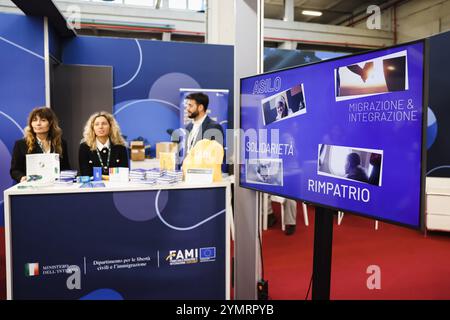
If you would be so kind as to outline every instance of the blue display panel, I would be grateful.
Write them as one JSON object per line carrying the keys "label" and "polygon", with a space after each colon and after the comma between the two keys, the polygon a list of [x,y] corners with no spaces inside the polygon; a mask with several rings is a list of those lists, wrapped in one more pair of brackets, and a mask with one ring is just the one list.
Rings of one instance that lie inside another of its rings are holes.
{"label": "blue display panel", "polygon": [[[60,194],[11,196],[12,260],[13,264],[12,299],[226,299],[227,286],[226,279],[226,260],[227,254],[225,200],[226,187],[201,189]],[[78,282],[75,275],[77,267],[80,278]]]}
{"label": "blue display panel", "polygon": [[404,45],[336,59],[241,79],[241,127],[245,136],[241,142],[240,185],[245,187],[360,214],[412,227],[419,227],[420,221],[422,185],[422,143],[424,90],[424,41]]}

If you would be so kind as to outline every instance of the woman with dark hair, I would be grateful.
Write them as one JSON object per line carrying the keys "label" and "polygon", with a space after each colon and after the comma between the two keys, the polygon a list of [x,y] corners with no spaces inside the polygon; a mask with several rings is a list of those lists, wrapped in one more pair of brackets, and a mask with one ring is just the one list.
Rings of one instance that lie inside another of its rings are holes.
{"label": "woman with dark hair", "polygon": [[67,151],[67,144],[62,138],[62,131],[58,124],[58,120],[55,114],[50,108],[44,107],[39,107],[32,110],[28,117],[27,124],[23,139],[16,141],[13,151],[10,172],[11,177],[17,182],[21,182],[26,180],[26,155],[40,153],[58,153],[60,156],[60,166],[61,170],[70,170],[69,158]]}

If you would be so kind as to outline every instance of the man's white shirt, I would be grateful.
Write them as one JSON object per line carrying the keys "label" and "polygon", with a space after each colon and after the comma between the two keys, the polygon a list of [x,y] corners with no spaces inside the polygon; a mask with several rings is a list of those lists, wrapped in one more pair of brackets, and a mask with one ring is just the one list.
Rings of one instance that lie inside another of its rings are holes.
{"label": "man's white shirt", "polygon": [[205,113],[204,117],[196,121],[193,121],[193,127],[189,134],[188,139],[188,141],[187,152],[191,152],[190,151],[194,145],[194,143],[201,129],[202,124],[205,119],[207,115]]}

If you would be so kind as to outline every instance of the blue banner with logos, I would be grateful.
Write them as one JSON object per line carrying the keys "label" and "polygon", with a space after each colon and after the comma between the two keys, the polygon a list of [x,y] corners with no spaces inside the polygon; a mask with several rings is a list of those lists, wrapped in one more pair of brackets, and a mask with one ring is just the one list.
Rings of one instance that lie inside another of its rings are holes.
{"label": "blue banner with logos", "polygon": [[227,254],[225,200],[226,188],[162,190],[119,192],[108,192],[11,196],[12,253],[13,269],[12,299],[227,299]]}

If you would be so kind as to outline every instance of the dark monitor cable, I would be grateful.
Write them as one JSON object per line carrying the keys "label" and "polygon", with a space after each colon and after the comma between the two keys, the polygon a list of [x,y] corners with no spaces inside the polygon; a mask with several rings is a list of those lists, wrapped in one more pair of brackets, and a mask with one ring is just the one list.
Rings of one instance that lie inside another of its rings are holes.
{"label": "dark monitor cable", "polygon": [[260,227],[258,223],[258,237],[260,249],[260,253],[261,269],[261,277],[264,281],[264,262],[263,258],[262,241],[262,236],[260,231]]}
{"label": "dark monitor cable", "polygon": [[313,278],[313,274],[311,274],[311,277],[309,285],[305,299],[306,301],[308,298],[311,287]]}
{"label": "dark monitor cable", "polygon": [[[258,294],[258,299],[261,300],[269,300],[270,298],[268,292],[268,283],[265,279],[264,263],[263,254],[262,240],[261,223],[261,219],[258,218],[258,222],[257,224],[258,232],[257,230],[258,235],[259,247],[260,252],[261,272],[261,278],[258,282],[257,286]],[[261,204],[262,203],[258,202],[258,212],[261,212]]]}

